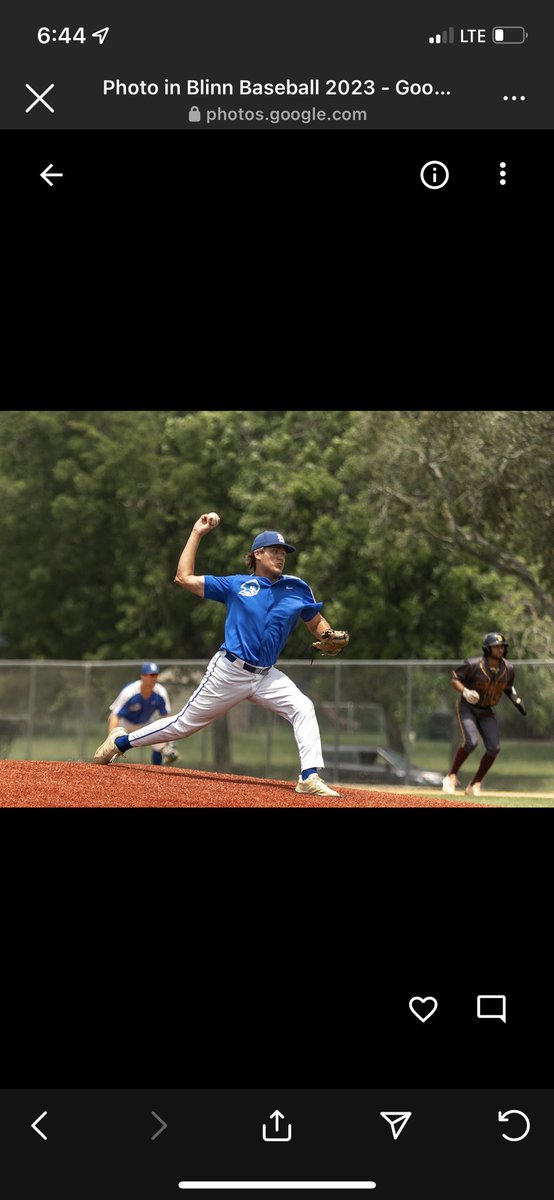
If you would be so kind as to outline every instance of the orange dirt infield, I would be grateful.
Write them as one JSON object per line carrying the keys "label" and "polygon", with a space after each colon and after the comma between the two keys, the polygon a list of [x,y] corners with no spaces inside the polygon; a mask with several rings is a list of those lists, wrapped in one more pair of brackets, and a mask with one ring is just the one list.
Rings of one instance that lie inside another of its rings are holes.
{"label": "orange dirt infield", "polygon": [[492,807],[484,804],[412,795],[337,787],[341,794],[339,798],[318,799],[294,793],[295,781],[282,781],[139,764],[119,763],[106,766],[69,762],[0,761],[0,807],[56,807],[117,808],[121,807],[218,808],[312,807],[316,808],[419,807],[429,808]]}

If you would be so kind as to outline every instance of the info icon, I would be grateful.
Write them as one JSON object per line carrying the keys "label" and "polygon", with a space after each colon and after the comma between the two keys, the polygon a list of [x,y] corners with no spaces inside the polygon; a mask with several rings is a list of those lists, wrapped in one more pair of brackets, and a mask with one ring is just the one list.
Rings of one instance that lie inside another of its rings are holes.
{"label": "info icon", "polygon": [[447,166],[439,160],[430,160],[424,164],[420,172],[420,178],[424,186],[431,190],[440,190],[445,186],[449,178],[449,172]]}

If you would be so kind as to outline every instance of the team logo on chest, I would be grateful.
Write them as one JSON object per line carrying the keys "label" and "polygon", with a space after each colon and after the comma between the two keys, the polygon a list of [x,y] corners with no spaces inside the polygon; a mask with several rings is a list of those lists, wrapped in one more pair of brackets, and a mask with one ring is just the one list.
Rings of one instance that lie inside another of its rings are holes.
{"label": "team logo on chest", "polygon": [[254,597],[260,592],[260,586],[257,581],[251,580],[253,581],[243,582],[239,591],[239,595],[245,597]]}

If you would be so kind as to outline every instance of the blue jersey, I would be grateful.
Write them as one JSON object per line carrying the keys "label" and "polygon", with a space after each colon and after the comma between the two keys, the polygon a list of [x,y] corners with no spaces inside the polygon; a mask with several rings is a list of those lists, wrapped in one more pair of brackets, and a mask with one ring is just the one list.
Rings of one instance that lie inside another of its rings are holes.
{"label": "blue jersey", "polygon": [[205,598],[226,603],[225,639],[221,648],[254,665],[270,667],[274,665],[300,617],[305,621],[313,619],[324,606],[316,601],[312,591],[306,582],[294,576],[283,575],[273,583],[263,576],[235,575],[220,577],[205,575]]}
{"label": "blue jersey", "polygon": [[151,722],[153,713],[157,711],[160,716],[168,715],[170,710],[169,698],[166,689],[158,683],[155,684],[154,689],[150,697],[146,698],[140,692],[141,683],[140,679],[125,686],[110,707],[111,712],[133,724],[142,725]]}

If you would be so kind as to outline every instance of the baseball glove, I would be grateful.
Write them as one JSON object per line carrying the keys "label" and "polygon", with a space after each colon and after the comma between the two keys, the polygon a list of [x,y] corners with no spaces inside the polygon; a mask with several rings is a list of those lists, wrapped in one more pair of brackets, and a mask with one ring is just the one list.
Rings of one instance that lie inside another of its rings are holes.
{"label": "baseball glove", "polygon": [[349,642],[350,636],[348,632],[329,629],[323,633],[319,639],[312,644],[314,650],[320,651],[328,655],[335,656],[342,652]]}
{"label": "baseball glove", "polygon": [[180,758],[179,754],[173,742],[168,742],[163,747],[161,752],[162,756],[162,765],[170,766]]}

